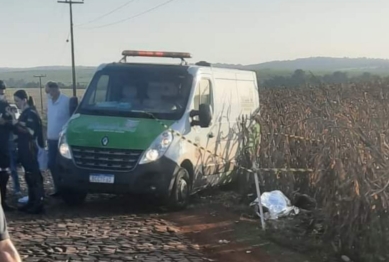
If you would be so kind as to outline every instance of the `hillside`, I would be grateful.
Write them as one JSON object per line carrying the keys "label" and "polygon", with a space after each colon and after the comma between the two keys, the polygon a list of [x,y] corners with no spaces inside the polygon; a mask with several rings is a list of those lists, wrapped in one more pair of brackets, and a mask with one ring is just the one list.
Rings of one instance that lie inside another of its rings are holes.
{"label": "hillside", "polygon": [[[310,71],[317,75],[322,75],[338,71],[343,71],[348,73],[348,75],[359,75],[366,72],[383,76],[389,75],[389,59],[359,58],[342,58],[320,57],[312,57],[310,58],[302,58],[293,60],[275,61],[249,65],[214,64],[215,67],[246,69],[256,71],[259,79],[262,81],[269,79],[275,76],[289,76],[297,69],[301,69],[306,71]],[[45,82],[51,80],[60,82],[69,87],[72,81],[70,66],[43,66],[45,67],[21,68],[0,68],[0,78],[8,82],[10,86],[23,87],[36,87],[38,80],[34,75],[44,74],[48,77],[42,79]],[[85,66],[80,66],[76,67],[76,80],[81,86],[85,86],[90,80],[95,70],[95,67]]]}
{"label": "hillside", "polygon": [[[12,72],[31,71],[43,71],[50,70],[48,71],[54,70],[52,71],[64,70],[68,70],[71,68],[68,66],[39,66],[41,67],[23,68],[7,68],[9,67],[4,68],[0,68],[0,73],[5,72]],[[85,70],[86,69],[94,69],[94,67],[82,66],[78,66],[77,69]]]}
{"label": "hillside", "polygon": [[301,58],[293,60],[275,61],[249,65],[217,64],[218,66],[228,68],[248,69],[258,71],[268,70],[269,71],[293,71],[297,69],[300,69],[308,71],[323,72],[346,71],[353,72],[370,72],[379,74],[389,72],[389,59],[360,58],[342,58],[320,57],[312,57],[310,58]]}
{"label": "hillside", "polygon": [[[33,82],[35,83],[40,81],[38,79],[33,76],[42,74],[47,76],[41,80],[44,82],[46,82],[50,80],[60,82],[66,85],[70,85],[72,82],[72,72],[70,66],[47,66],[45,67],[23,68],[0,68],[0,78],[5,80],[11,85],[16,85],[19,81],[19,83],[23,82],[25,83]],[[76,68],[76,80],[82,85],[88,84],[95,71],[96,67],[86,67],[80,66]]]}

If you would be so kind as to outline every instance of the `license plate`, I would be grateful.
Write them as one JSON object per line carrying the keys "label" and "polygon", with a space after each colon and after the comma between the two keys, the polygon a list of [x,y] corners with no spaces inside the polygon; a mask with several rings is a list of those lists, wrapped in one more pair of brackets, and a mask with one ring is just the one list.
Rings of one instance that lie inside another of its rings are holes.
{"label": "license plate", "polygon": [[91,183],[100,183],[113,184],[114,182],[114,175],[100,174],[91,174],[89,179]]}

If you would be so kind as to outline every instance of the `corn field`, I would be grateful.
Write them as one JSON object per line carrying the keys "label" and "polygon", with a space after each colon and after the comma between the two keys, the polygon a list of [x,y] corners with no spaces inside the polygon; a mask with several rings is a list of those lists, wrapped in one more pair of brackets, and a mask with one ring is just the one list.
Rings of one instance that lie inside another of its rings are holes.
{"label": "corn field", "polygon": [[[389,195],[389,82],[375,82],[368,84],[355,84],[311,87],[313,88],[265,90],[260,91],[261,111],[256,120],[261,126],[261,144],[256,155],[260,168],[312,168],[314,172],[286,173],[260,173],[262,190],[280,190],[290,197],[296,192],[310,195],[316,199],[324,227],[323,237],[337,252],[344,252],[359,261],[389,261],[389,217],[388,213]],[[310,140],[297,139],[284,134],[302,137]]]}

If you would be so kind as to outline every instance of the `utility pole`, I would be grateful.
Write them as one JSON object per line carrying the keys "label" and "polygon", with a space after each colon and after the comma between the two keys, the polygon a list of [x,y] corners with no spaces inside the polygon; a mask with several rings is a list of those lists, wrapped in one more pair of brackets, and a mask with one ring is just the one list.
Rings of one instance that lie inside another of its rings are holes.
{"label": "utility pole", "polygon": [[35,78],[39,78],[40,86],[40,92],[41,108],[41,115],[43,112],[43,99],[42,84],[42,80],[41,82],[42,77],[46,77],[46,75],[34,75]]}
{"label": "utility pole", "polygon": [[72,66],[72,71],[73,89],[73,96],[76,96],[76,79],[75,66],[74,49],[74,45],[73,26],[73,20],[72,5],[75,4],[83,4],[84,2],[68,0],[64,0],[66,1],[56,1],[59,3],[69,4],[70,14],[70,22],[71,40],[71,48]]}

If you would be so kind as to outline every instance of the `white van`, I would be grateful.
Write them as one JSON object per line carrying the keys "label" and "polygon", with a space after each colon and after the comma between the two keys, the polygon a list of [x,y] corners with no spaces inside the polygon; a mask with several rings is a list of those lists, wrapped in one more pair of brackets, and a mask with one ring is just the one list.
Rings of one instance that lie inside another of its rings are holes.
{"label": "white van", "polygon": [[[239,145],[239,118],[253,113],[259,106],[259,100],[256,73],[249,71],[215,68],[205,62],[190,65],[185,62],[185,58],[190,58],[190,54],[185,53],[136,51],[122,51],[123,59],[118,63],[105,64],[99,67],[92,79],[79,105],[76,99],[72,100],[74,114],[65,127],[60,138],[58,163],[62,198],[69,204],[80,204],[88,193],[139,194],[152,194],[165,201],[170,207],[181,208],[186,206],[190,195],[210,185],[216,185],[231,181],[231,172],[234,167],[234,161]],[[182,64],[127,63],[127,56],[169,57],[182,59]]]}

